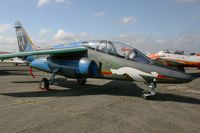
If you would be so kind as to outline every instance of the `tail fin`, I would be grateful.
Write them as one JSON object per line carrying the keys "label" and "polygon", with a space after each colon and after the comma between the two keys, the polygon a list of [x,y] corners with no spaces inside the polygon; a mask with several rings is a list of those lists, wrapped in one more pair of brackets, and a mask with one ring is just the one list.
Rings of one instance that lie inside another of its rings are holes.
{"label": "tail fin", "polygon": [[18,20],[15,24],[17,39],[20,53],[21,52],[35,51],[36,49],[35,45],[34,45],[28,35],[24,29],[22,25]]}
{"label": "tail fin", "polygon": [[[32,42],[25,30],[22,25],[18,20],[15,24],[16,32],[17,40],[20,53],[21,52],[35,51],[36,49],[36,47]],[[27,56],[25,60],[29,61],[30,62],[31,62],[36,58],[33,56],[29,56],[28,58]]]}

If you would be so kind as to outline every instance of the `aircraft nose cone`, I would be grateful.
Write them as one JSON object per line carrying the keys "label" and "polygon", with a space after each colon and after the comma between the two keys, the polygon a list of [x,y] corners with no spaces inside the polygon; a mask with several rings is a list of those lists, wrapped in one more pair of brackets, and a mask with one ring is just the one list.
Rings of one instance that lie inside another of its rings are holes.
{"label": "aircraft nose cone", "polygon": [[[190,74],[184,73],[186,72],[181,71],[168,67],[160,67],[160,66],[156,68],[158,73],[162,75],[160,76],[164,75],[164,77],[168,77],[170,78],[163,80],[162,78],[158,79],[161,81],[159,82],[172,83],[185,83],[190,82],[194,79],[193,78]],[[159,67],[159,72],[158,70]]]}
{"label": "aircraft nose cone", "polygon": [[177,80],[180,80],[181,83],[185,83],[190,82],[193,80],[193,77],[189,74],[182,72],[178,72],[176,76]]}

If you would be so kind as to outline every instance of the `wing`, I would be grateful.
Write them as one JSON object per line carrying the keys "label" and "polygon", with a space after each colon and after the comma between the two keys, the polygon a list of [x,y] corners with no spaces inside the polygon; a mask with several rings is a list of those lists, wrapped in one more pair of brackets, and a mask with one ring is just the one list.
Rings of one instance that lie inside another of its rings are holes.
{"label": "wing", "polygon": [[42,55],[57,56],[63,56],[71,54],[76,54],[84,52],[88,51],[87,50],[87,48],[83,47],[77,47],[75,48],[71,48],[59,49],[47,50],[35,51],[25,52],[21,52],[10,54],[4,54],[0,55],[0,60],[1,60],[17,57],[24,57],[36,55]]}

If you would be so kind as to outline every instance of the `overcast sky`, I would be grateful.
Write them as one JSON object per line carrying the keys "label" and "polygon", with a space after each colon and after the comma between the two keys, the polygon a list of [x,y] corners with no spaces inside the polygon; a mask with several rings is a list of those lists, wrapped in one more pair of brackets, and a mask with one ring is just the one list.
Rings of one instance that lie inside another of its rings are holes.
{"label": "overcast sky", "polygon": [[85,40],[107,39],[112,40],[117,40],[129,43],[143,52],[155,52],[164,49],[179,49],[194,52],[200,52],[200,0],[14,0],[1,0],[0,9],[0,43],[1,47],[0,51],[11,51],[18,50],[15,34],[14,25],[15,21],[20,20],[35,44],[43,48],[62,43],[66,44],[70,42]]}

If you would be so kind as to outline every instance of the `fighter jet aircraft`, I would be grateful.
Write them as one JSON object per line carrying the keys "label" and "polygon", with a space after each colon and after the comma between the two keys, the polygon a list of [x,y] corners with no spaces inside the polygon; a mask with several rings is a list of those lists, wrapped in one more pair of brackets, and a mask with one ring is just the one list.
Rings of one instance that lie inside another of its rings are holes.
{"label": "fighter jet aircraft", "polygon": [[[11,54],[0,55],[0,59],[4,59],[16,57],[20,57],[30,62],[30,67],[41,70],[52,74],[50,80],[43,78],[40,83],[40,89],[48,89],[50,84],[54,84],[56,74],[57,75],[61,75],[65,77],[77,79],[78,84],[83,85],[86,83],[86,79],[89,78],[114,79],[112,80],[127,80],[137,82],[143,82],[149,84],[149,92],[143,94],[143,98],[148,99],[156,94],[155,89],[157,83],[185,83],[189,82],[193,79],[189,74],[163,66],[155,64],[152,60],[135,48],[130,45],[124,43],[112,41],[103,40],[99,41],[86,41],[73,43],[66,45],[61,45],[55,49],[48,50],[34,51],[34,46],[31,41],[21,24],[18,21],[15,26],[19,48],[22,52]],[[46,55],[46,57],[38,57],[38,55]]]}
{"label": "fighter jet aircraft", "polygon": [[184,52],[183,51],[179,52],[177,51],[174,53],[170,52],[167,50],[162,50],[157,53],[153,54],[148,54],[147,56],[152,59],[155,60],[160,63],[165,65],[178,68],[180,70],[184,71],[184,67],[191,67],[200,68],[200,56],[194,55],[184,55]]}

